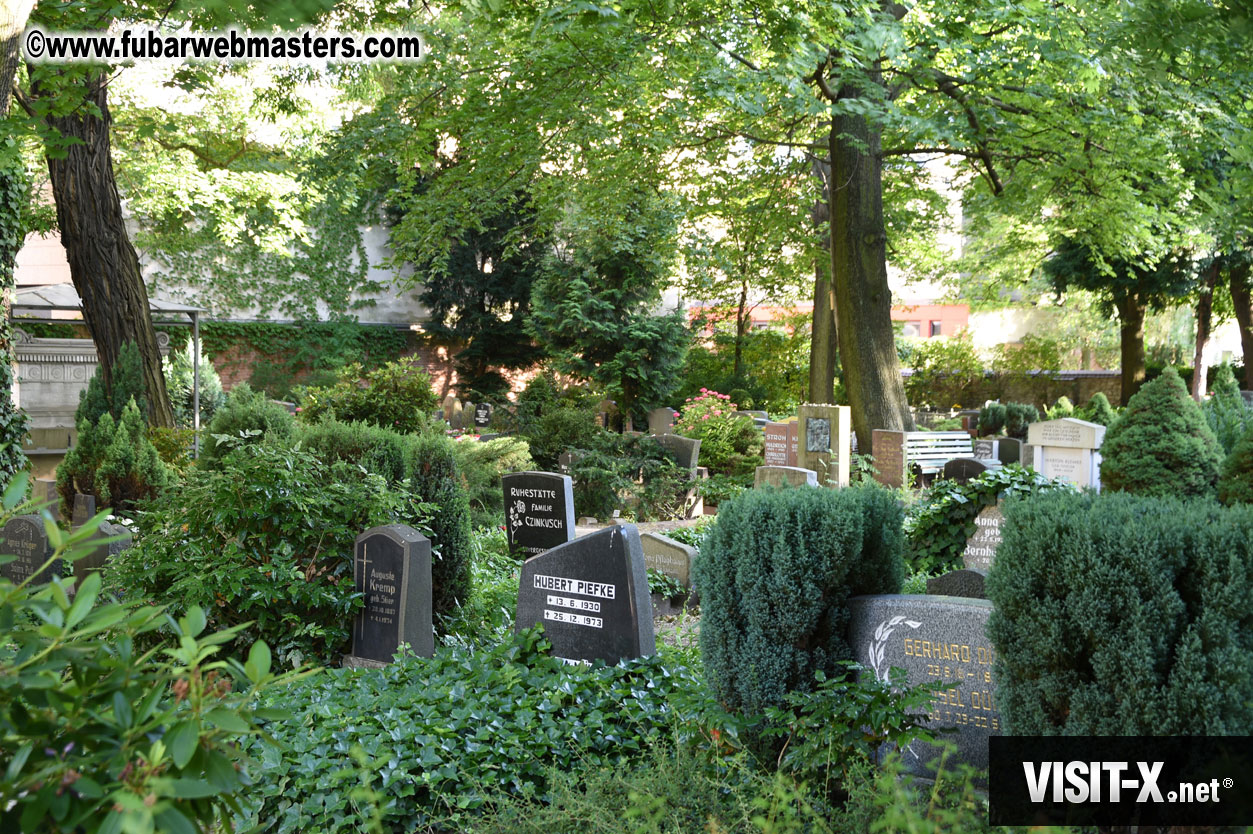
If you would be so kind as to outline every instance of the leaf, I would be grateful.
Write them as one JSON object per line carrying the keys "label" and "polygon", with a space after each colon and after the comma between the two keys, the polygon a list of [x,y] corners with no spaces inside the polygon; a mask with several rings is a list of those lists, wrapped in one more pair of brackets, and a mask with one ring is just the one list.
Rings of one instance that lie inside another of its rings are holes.
{"label": "leaf", "polygon": [[179,809],[173,806],[168,806],[154,816],[159,829],[170,834],[198,834],[198,829]]}
{"label": "leaf", "polygon": [[66,626],[71,629],[85,617],[92,607],[100,591],[102,581],[99,572],[93,571],[82,583],[66,616]]}
{"label": "leaf", "polygon": [[178,723],[169,731],[165,735],[163,739],[175,764],[180,770],[185,767],[198,747],[200,732],[199,722],[193,718]]}
{"label": "leaf", "polygon": [[187,610],[186,614],[179,622],[185,636],[195,637],[203,631],[207,623],[205,615],[202,608],[197,605],[193,605]]}
{"label": "leaf", "polygon": [[112,700],[115,720],[122,729],[128,729],[134,724],[134,717],[132,707],[124,692],[114,692]]}
{"label": "leaf", "polygon": [[271,662],[271,654],[267,645],[262,641],[257,641],[251,646],[248,659],[245,665],[245,672],[249,680],[255,684],[259,682],[269,674]]}

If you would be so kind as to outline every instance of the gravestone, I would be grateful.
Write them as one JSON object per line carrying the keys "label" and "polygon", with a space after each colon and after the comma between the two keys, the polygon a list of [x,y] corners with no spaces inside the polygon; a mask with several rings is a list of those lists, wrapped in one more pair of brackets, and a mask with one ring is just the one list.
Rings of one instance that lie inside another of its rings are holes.
{"label": "gravestone", "polygon": [[989,460],[981,460],[973,458],[954,458],[946,462],[943,469],[943,477],[963,484],[977,477],[990,469],[999,467],[999,461],[994,463]]}
{"label": "gravestone", "polygon": [[775,487],[788,486],[819,486],[817,475],[814,471],[797,467],[779,466],[761,466],[756,468],[754,487],[761,487],[766,485]]}
{"label": "gravestone", "polygon": [[771,466],[787,466],[789,440],[788,429],[789,423],[769,423],[763,428],[764,444],[764,464]]}
{"label": "gravestone", "polygon": [[568,475],[572,468],[575,458],[574,453],[570,451],[565,451],[558,455],[557,461],[559,473]]}
{"label": "gravestone", "polygon": [[442,402],[442,409],[444,420],[451,424],[453,412],[460,409],[460,403],[456,396],[452,394],[448,394]]}
{"label": "gravestone", "polygon": [[503,436],[505,436],[498,433],[483,433],[478,436],[478,440],[481,442],[486,442],[497,439]]}
{"label": "gravestone", "polygon": [[482,403],[475,407],[473,420],[475,428],[485,428],[490,425],[495,407],[487,403]]}
{"label": "gravestone", "polygon": [[575,516],[571,477],[567,475],[547,472],[528,471],[508,474],[501,477],[504,500],[506,527],[510,553],[533,556],[574,539]]}
{"label": "gravestone", "polygon": [[[848,637],[856,659],[880,680],[887,680],[891,667],[904,668],[908,686],[940,681],[946,688],[934,694],[926,723],[933,728],[954,728],[956,732],[941,735],[956,742],[959,760],[980,769],[988,768],[988,737],[1001,734],[1002,724],[995,698],[994,651],[986,636],[986,626],[993,605],[986,600],[920,595],[857,596],[850,600],[851,618]],[[915,741],[901,756],[907,770],[918,775],[935,775],[925,767],[940,754],[936,747]]]}
{"label": "gravestone", "polygon": [[1022,452],[1023,442],[1017,438],[1005,437],[994,438],[997,444],[996,453],[996,457],[1003,465],[1013,463],[1020,463],[1022,460]]}
{"label": "gravestone", "polygon": [[542,624],[555,656],[568,661],[589,663],[598,659],[613,664],[621,660],[655,653],[652,607],[640,537],[635,525],[620,524],[581,537],[527,560],[523,565],[517,605],[516,629]]}
{"label": "gravestone", "polygon": [[694,548],[658,533],[648,532],[640,536],[643,555],[646,568],[658,570],[672,577],[685,587],[691,588],[693,567],[698,551]]}
{"label": "gravestone", "polygon": [[46,509],[52,517],[54,522],[59,523],[63,520],[61,513],[61,498],[55,480],[39,478],[34,481],[32,499],[40,505],[39,509]]}
{"label": "gravestone", "polygon": [[96,503],[95,496],[76,493],[74,497],[74,501],[72,511],[72,528],[77,529],[83,525],[96,514]]}
{"label": "gravestone", "polygon": [[986,579],[986,573],[978,570],[960,569],[935,577],[927,579],[926,587],[928,595],[942,595],[978,599],[986,599],[985,585]]}
{"label": "gravestone", "polygon": [[431,542],[408,525],[392,524],[370,529],[356,538],[354,577],[356,590],[365,594],[365,606],[357,615],[353,629],[352,654],[344,661],[347,666],[380,666],[390,663],[399,646],[406,642],[419,657],[432,657],[434,650],[432,605]]}
{"label": "gravestone", "polygon": [[598,424],[605,428],[611,428],[615,418],[619,411],[615,401],[605,398],[597,406],[597,420]]}
{"label": "gravestone", "polygon": [[[102,570],[113,557],[132,546],[133,542],[133,533],[124,525],[102,522],[95,537],[91,540],[92,544],[91,550],[85,555],[75,560],[73,564],[73,569],[76,585],[80,585],[89,573]],[[115,539],[107,542],[106,539]]]}
{"label": "gravestone", "polygon": [[9,555],[18,557],[0,567],[0,575],[17,585],[33,576],[32,585],[46,584],[55,576],[63,576],[63,562],[59,559],[43,571],[38,571],[52,554],[43,520],[39,515],[23,515],[12,518],[0,532],[0,555]]}
{"label": "gravestone", "polygon": [[1000,501],[996,505],[985,506],[975,518],[975,531],[967,541],[963,554],[963,563],[965,568],[987,572],[990,568],[995,556],[995,552],[1002,539],[1001,527],[1003,520]]}
{"label": "gravestone", "polygon": [[974,440],[973,445],[973,458],[981,460],[999,460],[998,454],[999,450],[999,438],[983,438]]}
{"label": "gravestone", "polygon": [[651,435],[661,435],[670,433],[675,423],[676,414],[673,409],[666,407],[662,407],[651,410],[647,415],[648,425],[648,433]]}
{"label": "gravestone", "polygon": [[689,471],[694,478],[698,464],[700,443],[700,439],[693,439],[670,433],[655,436],[656,442],[673,455],[680,467]]}
{"label": "gravestone", "polygon": [[849,485],[851,453],[851,411],[849,407],[824,404],[804,404],[798,408],[799,428],[799,451],[796,465],[816,472],[821,485],[845,487]]}
{"label": "gravestone", "polygon": [[907,475],[905,450],[906,432],[875,429],[872,433],[872,452],[877,473],[874,477],[880,483],[893,489],[902,487],[908,482]]}
{"label": "gravestone", "polygon": [[1065,480],[1081,488],[1100,490],[1099,467],[1101,458],[1098,450],[1103,440],[1107,428],[1097,424],[1073,418],[1063,418],[1056,420],[1033,423],[1028,426],[1028,442],[1034,449],[1034,469],[1047,477]]}
{"label": "gravestone", "polygon": [[1253,391],[1245,390],[1241,390],[1240,393],[1244,401],[1247,408],[1253,409]]}

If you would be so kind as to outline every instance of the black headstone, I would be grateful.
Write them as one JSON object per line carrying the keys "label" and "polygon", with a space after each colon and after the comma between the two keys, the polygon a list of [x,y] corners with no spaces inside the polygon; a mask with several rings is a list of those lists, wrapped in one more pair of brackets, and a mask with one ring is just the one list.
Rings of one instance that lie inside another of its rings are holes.
{"label": "black headstone", "polygon": [[960,569],[926,580],[927,594],[979,599],[986,599],[985,585],[986,579],[986,573],[982,571],[969,569]]}
{"label": "black headstone", "polygon": [[1022,449],[1024,445],[1020,439],[1006,437],[998,438],[997,456],[1002,464],[1017,463],[1022,462]]}
{"label": "black headstone", "polygon": [[993,467],[989,462],[972,458],[957,458],[947,461],[943,470],[943,478],[965,483],[972,479],[977,477]]}
{"label": "black headstone", "polygon": [[0,575],[19,585],[33,575],[32,585],[48,583],[54,576],[63,576],[63,565],[60,559],[42,571],[38,571],[52,554],[42,517],[33,515],[12,517],[0,532],[0,554],[18,557],[0,567]]}
{"label": "black headstone", "polygon": [[416,655],[430,658],[434,651],[432,610],[431,544],[427,538],[406,525],[395,524],[372,528],[356,538],[354,578],[357,591],[365,594],[365,606],[357,615],[353,630],[352,661],[358,659],[388,664],[401,643],[408,643]]}
{"label": "black headstone", "polygon": [[504,475],[502,481],[507,536],[510,553],[534,556],[574,538],[575,516],[571,476],[556,473],[529,471]]}
{"label": "black headstone", "polygon": [[621,660],[655,653],[652,606],[640,538],[635,525],[621,524],[579,538],[527,560],[523,565],[518,598],[516,625],[518,630],[540,623],[553,646],[553,654],[568,661],[589,662],[599,659],[611,664]]}
{"label": "black headstone", "polygon": [[474,425],[478,428],[484,428],[490,425],[494,409],[492,405],[487,403],[481,403],[476,406],[474,410]]}

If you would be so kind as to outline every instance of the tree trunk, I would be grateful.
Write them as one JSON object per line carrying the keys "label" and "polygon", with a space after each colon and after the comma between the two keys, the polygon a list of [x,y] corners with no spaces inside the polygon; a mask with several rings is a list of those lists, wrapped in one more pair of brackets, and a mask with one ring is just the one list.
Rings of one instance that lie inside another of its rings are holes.
{"label": "tree trunk", "polygon": [[[135,342],[142,357],[149,405],[149,421],[152,426],[173,427],[173,415],[161,369],[161,359],[149,310],[149,302],[136,253],[127,236],[111,160],[109,129],[112,122],[107,103],[107,77],[97,72],[83,81],[84,104],[66,116],[47,116],[47,124],[63,137],[81,140],[67,147],[60,157],[49,152],[48,163],[62,244],[66,251],[73,282],[81,300],[84,318],[94,341],[106,388],[111,391],[113,367],[124,342]],[[99,109],[99,114],[88,111],[90,104]]]}
{"label": "tree trunk", "polygon": [[835,312],[834,287],[830,279],[829,166],[820,162],[814,164],[814,173],[821,183],[821,200],[815,202],[811,216],[821,240],[820,251],[815,264],[814,305],[812,314],[808,401],[814,403],[835,403],[834,384],[838,354],[838,345]]}
{"label": "tree trunk", "polygon": [[1121,377],[1121,405],[1126,406],[1129,400],[1144,383],[1146,374],[1144,342],[1144,325],[1145,311],[1138,298],[1133,294],[1116,296],[1116,305],[1120,321]]}
{"label": "tree trunk", "polygon": [[34,6],[34,0],[0,0],[0,118],[4,118],[9,110],[16,73],[20,59],[20,48],[21,36]]}
{"label": "tree trunk", "polygon": [[1196,308],[1196,342],[1194,355],[1191,394],[1198,403],[1205,398],[1207,386],[1207,370],[1204,360],[1204,352],[1210,336],[1211,328],[1213,292],[1218,278],[1218,259],[1214,258],[1206,272],[1204,283],[1201,288]]}
{"label": "tree trunk", "polygon": [[1243,265],[1232,268],[1229,277],[1229,287],[1233,302],[1240,335],[1245,378],[1244,383],[1245,390],[1253,390],[1253,295],[1249,287],[1250,267],[1247,263]]}
{"label": "tree trunk", "polygon": [[[904,390],[891,320],[891,293],[887,282],[885,229],[883,219],[880,151],[880,132],[859,115],[835,115],[829,139],[832,166],[830,198],[831,251],[839,350],[845,388],[851,408],[853,426],[861,450],[871,449],[874,429],[907,430],[913,427]],[[860,91],[849,85],[840,90],[839,99],[857,98]]]}
{"label": "tree trunk", "polygon": [[736,320],[736,331],[734,349],[733,378],[737,386],[742,387],[742,349],[747,323],[747,315],[746,311],[748,288],[748,281],[745,276],[742,281]]}

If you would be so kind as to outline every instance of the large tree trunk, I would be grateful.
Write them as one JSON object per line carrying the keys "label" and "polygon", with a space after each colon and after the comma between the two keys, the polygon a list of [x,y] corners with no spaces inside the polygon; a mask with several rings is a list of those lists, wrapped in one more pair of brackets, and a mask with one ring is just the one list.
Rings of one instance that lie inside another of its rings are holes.
{"label": "large tree trunk", "polygon": [[1248,263],[1231,269],[1229,276],[1229,288],[1234,303],[1235,315],[1239,327],[1245,376],[1244,383],[1245,390],[1253,390],[1253,295],[1249,287],[1250,269]]}
{"label": "large tree trunk", "polygon": [[[161,369],[161,359],[149,310],[149,302],[136,253],[127,236],[111,160],[109,128],[112,122],[107,103],[107,77],[97,73],[83,79],[84,104],[66,116],[47,116],[48,125],[65,137],[81,140],[68,146],[62,155],[47,155],[61,241],[66,251],[73,283],[80,297],[84,318],[94,340],[107,391],[111,389],[113,368],[123,343],[134,342],[142,355],[149,406],[149,423],[154,426],[173,427],[173,415]],[[99,109],[99,115],[88,111],[89,104]]]}
{"label": "large tree trunk", "polygon": [[821,199],[815,202],[811,215],[815,228],[821,239],[820,250],[815,264],[814,305],[812,316],[808,401],[814,403],[835,403],[834,382],[838,357],[838,342],[835,309],[834,287],[830,277],[829,165],[819,162],[814,164],[814,172],[821,184]]}
{"label": "large tree trunk", "polygon": [[34,5],[34,0],[0,0],[0,119],[7,115],[20,59],[20,43],[21,37]]}
{"label": "large tree trunk", "polygon": [[[886,269],[886,237],[883,217],[880,151],[880,132],[859,115],[835,115],[829,140],[831,171],[830,218],[832,266],[840,358],[859,448],[870,450],[873,429],[908,430],[913,427],[903,386],[890,314],[891,298]],[[840,90],[839,99],[858,98],[860,92],[851,85]]]}
{"label": "large tree trunk", "polygon": [[1191,392],[1195,401],[1200,402],[1205,398],[1207,387],[1207,370],[1204,360],[1204,351],[1210,337],[1211,330],[1213,293],[1218,277],[1218,259],[1214,258],[1206,271],[1204,283],[1200,290],[1196,310],[1196,342],[1194,356]]}
{"label": "large tree trunk", "polygon": [[1121,375],[1121,405],[1126,406],[1129,400],[1145,382],[1146,370],[1144,340],[1144,325],[1145,311],[1135,294],[1117,295],[1116,305],[1120,321]]}

